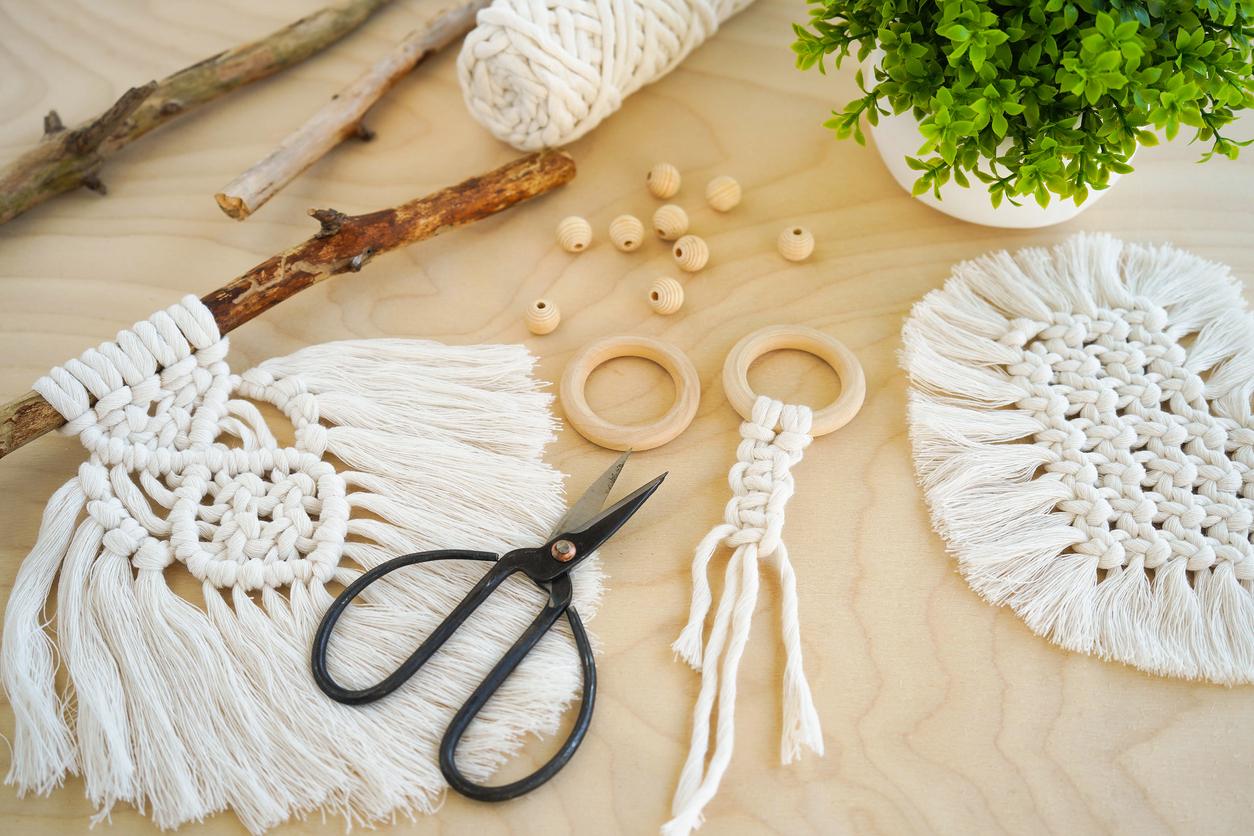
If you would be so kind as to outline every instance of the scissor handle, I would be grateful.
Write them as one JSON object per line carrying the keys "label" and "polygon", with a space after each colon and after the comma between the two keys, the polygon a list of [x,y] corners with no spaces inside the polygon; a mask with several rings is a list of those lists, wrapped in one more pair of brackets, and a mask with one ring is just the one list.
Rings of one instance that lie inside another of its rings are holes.
{"label": "scissor handle", "polygon": [[[440,744],[439,760],[442,773],[452,788],[473,800],[504,801],[523,795],[548,781],[572,758],[588,731],[595,700],[596,676],[593,650],[581,620],[571,604],[573,590],[569,575],[562,575],[551,581],[537,584],[550,595],[546,605],[474,691],[452,719]],[[372,568],[342,591],[327,610],[315,634],[312,652],[312,666],[315,682],[326,695],[341,703],[357,705],[371,702],[388,695],[414,675],[488,596],[510,575],[522,569],[522,563],[508,554],[499,559],[494,553],[460,550],[444,550],[415,553],[394,558]],[[473,783],[460,772],[455,763],[455,749],[474,718],[526,656],[564,613],[570,625],[580,660],[583,682],[580,708],[571,732],[554,756],[531,775],[505,785],[487,786]],[[393,673],[374,685],[359,689],[348,689],[333,680],[326,665],[331,632],[346,608],[367,586],[395,570],[420,563],[461,558],[495,563],[430,635]]]}
{"label": "scissor handle", "polygon": [[[482,801],[505,801],[525,794],[547,782],[569,761],[582,742],[589,728],[596,695],[596,674],[593,650],[577,611],[571,606],[572,588],[569,576],[563,575],[548,583],[549,601],[533,622],[488,674],[455,715],[444,735],[439,750],[439,760],[441,771],[451,787],[467,797]],[[456,748],[473,719],[514,670],[564,612],[568,619],[579,655],[583,679],[580,709],[570,733],[558,751],[543,765],[528,776],[504,785],[490,786],[473,783],[458,770],[455,760]]]}
{"label": "scissor handle", "polygon": [[[313,676],[320,689],[332,699],[345,704],[358,705],[375,701],[393,692],[416,673],[426,662],[453,634],[476,608],[509,576],[521,568],[508,555],[500,560],[494,553],[462,550],[442,550],[413,553],[388,560],[369,570],[346,588],[333,602],[324,615],[315,634],[311,657]],[[371,584],[395,570],[421,563],[451,559],[490,561],[495,564],[408,658],[394,671],[376,684],[359,689],[350,689],[339,684],[330,675],[327,664],[328,646],[333,629],[346,608]]]}

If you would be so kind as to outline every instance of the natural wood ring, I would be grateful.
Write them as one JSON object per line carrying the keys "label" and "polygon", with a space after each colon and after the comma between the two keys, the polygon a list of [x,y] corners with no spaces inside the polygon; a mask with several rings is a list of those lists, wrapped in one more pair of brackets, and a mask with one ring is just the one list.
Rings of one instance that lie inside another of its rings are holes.
{"label": "natural wood ring", "polygon": [[723,383],[726,396],[735,410],[746,420],[751,420],[752,410],[757,397],[751,390],[748,380],[748,371],[753,362],[765,354],[775,350],[794,349],[809,353],[824,361],[835,371],[841,382],[841,393],[833,403],[813,413],[811,435],[816,437],[833,432],[848,423],[859,411],[864,401],[866,388],[864,372],[856,356],[843,343],[817,329],[794,325],[779,325],[767,327],[746,336],[735,345],[727,357],[723,369]]}
{"label": "natural wood ring", "polygon": [[[674,346],[652,338],[635,336],[618,336],[599,340],[587,346],[569,362],[561,379],[559,393],[567,419],[573,428],[592,443],[614,450],[646,450],[658,447],[674,439],[688,427],[695,416],[700,396],[700,381],[696,370],[690,359]],[[676,400],[669,410],[657,421],[638,425],[625,425],[609,422],[594,413],[588,404],[585,395],[586,382],[593,371],[607,361],[622,357],[638,357],[656,363],[670,375],[676,391]]]}

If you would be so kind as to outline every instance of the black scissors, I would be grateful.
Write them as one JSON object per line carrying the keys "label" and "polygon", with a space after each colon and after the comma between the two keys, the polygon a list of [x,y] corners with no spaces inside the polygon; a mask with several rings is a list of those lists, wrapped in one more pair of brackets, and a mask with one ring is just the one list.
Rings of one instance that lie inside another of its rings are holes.
{"label": "black scissors", "polygon": [[[440,769],[451,787],[469,798],[486,801],[503,801],[523,795],[548,781],[571,759],[588,730],[595,699],[596,677],[593,652],[586,632],[572,602],[571,570],[608,540],[656,490],[667,476],[665,472],[604,511],[600,511],[631,451],[626,452],[595,482],[558,522],[544,546],[514,550],[502,556],[487,552],[460,550],[427,551],[397,557],[372,568],[344,590],[329,607],[316,632],[312,654],[313,677],[323,692],[338,702],[355,705],[373,702],[391,693],[414,675],[506,578],[521,571],[548,594],[548,602],[519,639],[508,650],[452,718],[439,747]],[[556,754],[531,775],[505,785],[487,786],[472,783],[458,769],[454,761],[455,749],[474,717],[564,612],[570,625],[582,667],[582,696],[579,712],[571,732]],[[448,559],[489,561],[495,564],[421,645],[392,673],[371,687],[349,689],[332,680],[327,668],[327,650],[332,630],[345,609],[367,586],[395,570],[415,564]]]}

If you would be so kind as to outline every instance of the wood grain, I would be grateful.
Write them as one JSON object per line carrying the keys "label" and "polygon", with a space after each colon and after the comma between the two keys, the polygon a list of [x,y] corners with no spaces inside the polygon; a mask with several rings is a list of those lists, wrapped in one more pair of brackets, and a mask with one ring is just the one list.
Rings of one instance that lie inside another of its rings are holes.
{"label": "wood grain", "polygon": [[[602,644],[599,700],[591,734],[571,766],[543,790],[510,804],[483,807],[452,796],[437,817],[396,826],[396,832],[432,834],[653,834],[665,818],[686,747],[697,676],[673,660],[668,644],[686,619],[691,548],[722,513],[738,422],[718,383],[724,356],[739,338],[768,323],[801,322],[829,332],[855,350],[867,374],[868,401],[853,423],[813,444],[798,467],[786,534],[799,578],[806,663],[824,726],[829,755],[783,769],[777,762],[781,675],[777,586],[767,577],[742,672],[735,758],[702,834],[985,833],[1241,833],[1249,830],[1253,692],[1165,680],[1059,650],[1031,634],[1012,613],[986,606],[955,573],[913,484],[904,421],[905,383],[896,361],[901,320],[915,300],[944,281],[951,263],[992,249],[1054,242],[1079,229],[1106,230],[1132,240],[1171,240],[1254,280],[1254,158],[1196,166],[1198,148],[1175,144],[1145,150],[1114,192],[1074,222],[1050,230],[1007,232],[960,224],[913,201],[896,187],[872,150],[835,142],[819,125],[832,105],[855,93],[851,74],[802,74],[792,68],[789,23],[804,14],[796,2],[759,0],[666,79],[628,100],[622,111],[572,148],[581,175],[562,192],[382,260],[357,276],[313,287],[232,334],[236,369],[316,342],[355,337],[418,336],[458,343],[525,341],[540,357],[539,374],[554,382],[577,349],[606,334],[637,333],[671,340],[690,354],[703,379],[702,401],[694,425],[675,442],[632,458],[625,486],[670,469],[663,491],[605,556],[610,589],[591,627]],[[326,55],[229,97],[112,159],[108,198],[80,191],[38,208],[0,228],[0,396],[18,396],[43,371],[188,292],[203,293],[308,233],[307,208],[330,205],[350,213],[391,205],[513,158],[464,113],[452,51],[400,83],[370,116],[376,142],[337,148],[242,226],[222,216],[210,195],[407,32],[428,5],[408,2],[386,9]],[[68,122],[95,112],[138,78],[157,77],[222,48],[262,34],[320,5],[319,0],[15,3],[0,3],[0,160],[12,159],[32,141],[43,113],[55,104]],[[712,250],[709,267],[685,281],[686,306],[671,318],[651,313],[644,292],[657,275],[674,274],[667,246],[655,240],[630,255],[612,249],[603,230],[620,213],[647,217],[660,203],[644,189],[644,173],[659,159],[677,164],[687,184],[675,198]],[[50,436],[0,462],[0,584],[7,588],[35,535],[44,501],[82,460],[74,440]],[[643,360],[605,364],[588,382],[591,406],[617,422],[657,417],[674,397],[665,374]],[[47,799],[22,799],[0,790],[0,830],[16,833],[85,832],[90,809],[76,780]],[[779,351],[752,368],[753,389],[818,405],[831,401],[840,385],[819,361]],[[612,456],[566,429],[549,455],[577,486],[599,474]],[[819,242],[809,262],[788,264],[775,251],[775,236],[787,223],[808,226]],[[570,256],[553,240],[556,221],[574,213],[589,218],[597,235],[588,252]],[[701,185],[726,172],[745,187],[742,205],[723,216],[705,206]],[[562,306],[563,325],[547,337],[529,337],[521,312],[541,295]],[[154,833],[144,817],[120,808],[110,833]],[[182,833],[242,834],[233,817],[221,815]],[[279,833],[341,833],[340,822],[282,827]],[[1233,132],[1254,135],[1248,115]]]}

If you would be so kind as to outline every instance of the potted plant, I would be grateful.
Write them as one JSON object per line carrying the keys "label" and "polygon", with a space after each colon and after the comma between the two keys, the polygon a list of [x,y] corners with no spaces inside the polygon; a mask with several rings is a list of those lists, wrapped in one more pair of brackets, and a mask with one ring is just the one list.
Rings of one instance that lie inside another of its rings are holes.
{"label": "potted plant", "polygon": [[1138,146],[1156,144],[1158,130],[1171,140],[1183,129],[1208,146],[1201,160],[1218,155],[1235,159],[1244,144],[1227,134],[1235,113],[1254,104],[1254,0],[934,0],[813,0],[809,25],[795,25],[797,66],[824,70],[828,55],[836,67],[855,50],[861,66],[855,78],[861,94],[824,123],[838,135],[864,144],[863,122],[868,124],[882,156],[901,184],[935,207],[968,220],[999,226],[1040,226],[1070,218],[1133,167],[1129,164]]}

